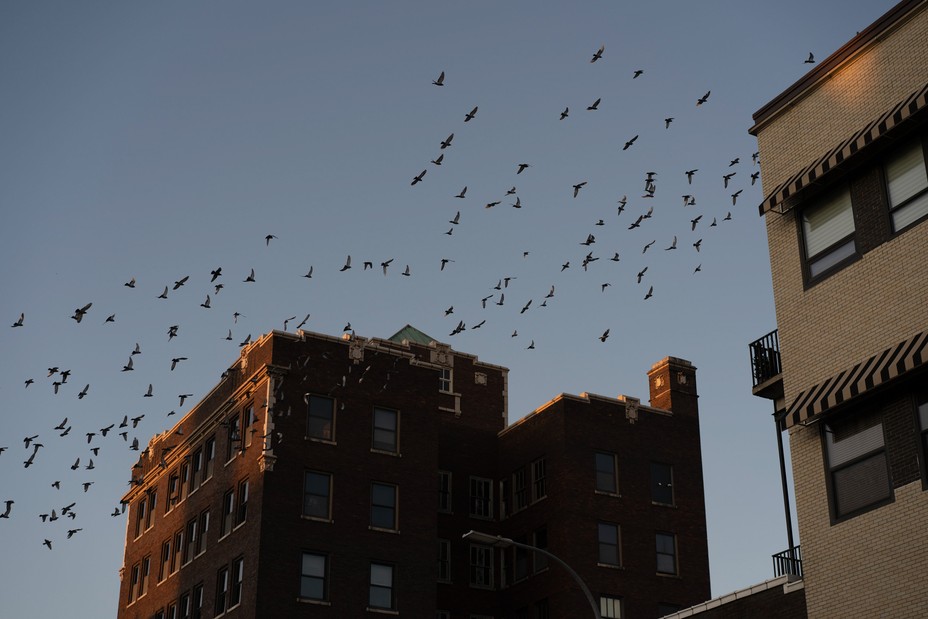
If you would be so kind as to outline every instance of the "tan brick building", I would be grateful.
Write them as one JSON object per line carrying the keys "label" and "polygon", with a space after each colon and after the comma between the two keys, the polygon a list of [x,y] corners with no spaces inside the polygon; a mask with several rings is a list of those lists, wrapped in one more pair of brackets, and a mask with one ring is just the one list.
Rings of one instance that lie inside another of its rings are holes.
{"label": "tan brick building", "polygon": [[751,131],[757,138],[766,197],[759,210],[766,221],[778,332],[751,345],[756,394],[770,398],[789,436],[802,555],[808,617],[928,617],[928,471],[925,466],[928,429],[928,98],[928,1],[904,0],[755,114]]}

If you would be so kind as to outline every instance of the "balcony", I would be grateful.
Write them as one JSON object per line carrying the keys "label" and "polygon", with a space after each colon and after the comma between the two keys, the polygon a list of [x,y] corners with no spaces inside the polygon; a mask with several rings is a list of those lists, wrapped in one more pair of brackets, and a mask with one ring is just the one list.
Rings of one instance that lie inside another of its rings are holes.
{"label": "balcony", "polygon": [[778,577],[786,575],[793,576],[797,579],[802,579],[802,568],[801,547],[798,545],[790,549],[772,555],[775,577]]}
{"label": "balcony", "polygon": [[752,391],[754,395],[774,400],[783,397],[782,371],[778,339],[778,331],[775,330],[750,344],[749,349],[753,384]]}

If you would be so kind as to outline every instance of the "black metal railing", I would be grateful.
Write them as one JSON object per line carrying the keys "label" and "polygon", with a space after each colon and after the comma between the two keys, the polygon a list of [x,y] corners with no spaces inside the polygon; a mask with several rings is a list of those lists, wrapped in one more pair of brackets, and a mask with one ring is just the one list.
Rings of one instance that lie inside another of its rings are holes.
{"label": "black metal railing", "polygon": [[786,575],[793,575],[802,578],[802,568],[801,547],[798,545],[787,550],[772,555],[775,577]]}
{"label": "black metal railing", "polygon": [[754,387],[781,373],[780,354],[778,340],[778,331],[774,330],[761,338],[749,344],[753,382]]}

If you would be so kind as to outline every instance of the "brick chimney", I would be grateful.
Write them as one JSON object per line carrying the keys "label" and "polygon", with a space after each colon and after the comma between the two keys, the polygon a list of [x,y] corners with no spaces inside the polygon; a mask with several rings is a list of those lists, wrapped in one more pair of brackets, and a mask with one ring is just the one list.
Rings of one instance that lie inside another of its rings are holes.
{"label": "brick chimney", "polygon": [[696,369],[691,362],[684,359],[673,357],[666,357],[653,365],[648,373],[650,396],[650,403],[652,407],[670,410],[677,414],[698,416],[697,393],[695,375]]}

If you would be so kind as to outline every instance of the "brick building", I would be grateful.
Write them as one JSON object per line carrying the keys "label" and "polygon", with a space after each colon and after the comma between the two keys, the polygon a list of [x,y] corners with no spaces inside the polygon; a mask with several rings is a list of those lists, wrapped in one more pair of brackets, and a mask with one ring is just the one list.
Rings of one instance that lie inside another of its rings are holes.
{"label": "brick building", "polygon": [[470,542],[461,535],[474,529],[545,548],[567,561],[593,590],[605,617],[656,617],[708,597],[709,579],[694,367],[687,361],[667,357],[650,370],[651,407],[633,398],[561,395],[507,428],[507,370],[454,350],[408,326],[389,339],[273,332],[248,345],[213,390],[171,429],[153,438],[133,469],[134,485],[124,498],[129,508],[118,617],[126,619],[169,619],[293,617],[371,617],[383,614],[426,619],[529,618],[562,617],[588,612],[587,602],[568,574],[536,553]]}
{"label": "brick building", "polygon": [[778,422],[789,437],[801,545],[802,578],[809,617],[928,617],[925,587],[928,564],[928,471],[925,467],[928,426],[928,233],[928,1],[904,0],[755,114],[752,132],[757,137],[766,198],[759,208],[767,228],[778,330],[750,345],[756,394],[773,400]]}

